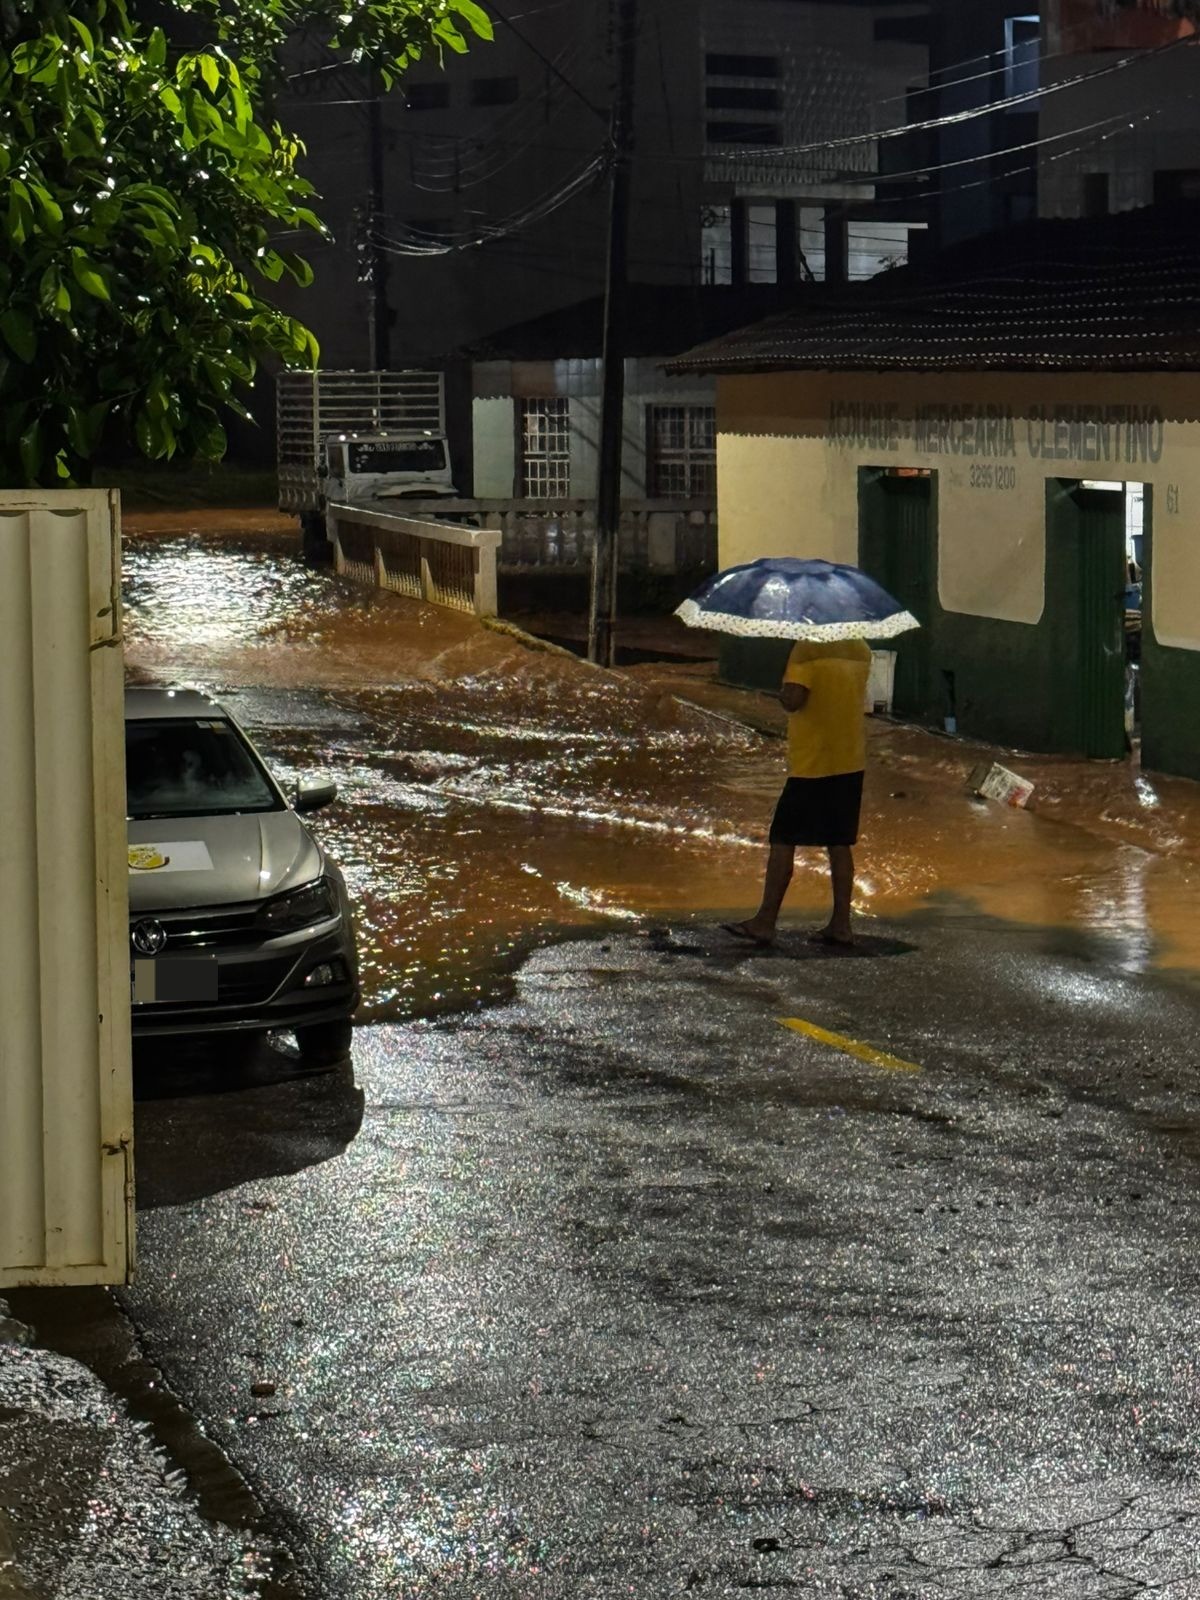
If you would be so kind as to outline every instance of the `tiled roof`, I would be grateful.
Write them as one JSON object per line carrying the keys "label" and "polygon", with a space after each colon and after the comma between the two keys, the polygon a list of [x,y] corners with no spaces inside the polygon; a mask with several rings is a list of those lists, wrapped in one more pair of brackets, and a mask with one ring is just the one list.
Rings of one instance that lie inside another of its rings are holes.
{"label": "tiled roof", "polygon": [[1094,219],[1037,221],[953,248],[930,261],[894,270],[859,285],[796,290],[797,302],[789,311],[699,346],[666,364],[668,372],[740,373],[779,370],[1200,370],[1200,206],[1185,205]]}
{"label": "tiled roof", "polygon": [[[743,288],[668,286],[633,283],[628,290],[625,348],[628,357],[667,358],[788,305],[791,293],[774,285],[754,285]],[[604,298],[598,296],[477,338],[464,352],[474,360],[557,360],[600,357],[603,344]]]}

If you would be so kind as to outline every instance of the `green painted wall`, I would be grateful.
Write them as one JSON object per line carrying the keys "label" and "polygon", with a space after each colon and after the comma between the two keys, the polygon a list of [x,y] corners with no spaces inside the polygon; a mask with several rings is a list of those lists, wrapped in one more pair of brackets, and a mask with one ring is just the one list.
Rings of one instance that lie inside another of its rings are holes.
{"label": "green painted wall", "polygon": [[[902,648],[927,653],[915,690],[902,681],[902,703],[911,717],[939,727],[951,707],[947,672],[952,673],[959,732],[1019,748],[1075,752],[1089,723],[1093,741],[1111,745],[1111,737],[1073,696],[1080,660],[1070,644],[1089,581],[1095,594],[1101,575],[1073,570],[1070,549],[1054,551],[1053,499],[1067,480],[1135,481],[1154,500],[1153,554],[1147,565],[1142,669],[1143,765],[1200,779],[1200,371],[1173,373],[775,373],[722,377],[718,383],[720,558],[723,567],[769,554],[860,561],[859,471],[884,467],[935,472],[940,528],[937,593],[928,601],[925,637]],[[729,679],[764,687],[779,675],[772,648],[733,642],[722,654]],[[1095,702],[1105,674],[1093,648],[1082,673]]]}
{"label": "green painted wall", "polygon": [[[1142,726],[1141,764],[1145,769],[1200,780],[1200,652],[1160,645],[1154,630],[1153,577],[1154,557],[1153,538],[1147,538],[1144,545],[1143,584],[1143,625],[1141,679]],[[1148,529],[1153,509],[1148,490],[1146,509]]]}
{"label": "green painted wall", "polygon": [[1145,632],[1143,636],[1141,762],[1145,769],[1200,780],[1200,652],[1158,646]]}
{"label": "green painted wall", "polygon": [[[1105,748],[1087,751],[1090,730],[1079,644],[1087,593],[1082,552],[1094,553],[1098,519],[1112,518],[1107,531],[1119,562],[1124,539],[1123,509],[1052,479],[1046,485],[1046,606],[1038,624],[1013,623],[947,611],[941,606],[934,583],[926,590],[920,632],[898,638],[896,715],[939,729],[953,712],[960,735],[1027,750],[1117,756],[1124,753],[1121,718],[1123,671],[1109,687],[1117,731],[1115,747],[1110,717]],[[869,468],[860,473],[860,565],[886,583],[890,575],[886,547],[897,526],[896,488]],[[778,687],[788,647],[766,642],[730,639],[722,645],[721,672],[727,682],[760,689]],[[937,479],[923,480],[929,487],[928,566],[936,574],[938,559]],[[1183,659],[1170,665],[1170,671],[1195,670],[1195,703],[1200,703],[1200,654],[1174,650],[1162,654]],[[1155,729],[1155,738],[1170,737],[1172,760],[1184,731]],[[1115,619],[1121,616],[1115,598],[1122,576],[1119,566],[1112,580]],[[919,563],[907,562],[910,580],[920,585]],[[912,534],[911,508],[898,514]],[[1200,776],[1200,749],[1193,757]]]}
{"label": "green painted wall", "polygon": [[775,693],[779,690],[791,646],[785,641],[746,639],[725,635],[720,638],[719,657],[719,673],[722,681],[735,686]]}

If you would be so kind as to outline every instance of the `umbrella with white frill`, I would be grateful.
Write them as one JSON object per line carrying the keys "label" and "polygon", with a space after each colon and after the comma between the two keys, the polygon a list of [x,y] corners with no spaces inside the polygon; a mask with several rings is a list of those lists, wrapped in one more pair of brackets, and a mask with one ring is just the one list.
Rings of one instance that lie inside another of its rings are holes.
{"label": "umbrella with white frill", "polygon": [[805,640],[817,643],[857,639],[890,639],[921,626],[917,619],[860,568],[816,559],[765,558],[726,569],[704,583],[675,613],[688,626],[749,638]]}

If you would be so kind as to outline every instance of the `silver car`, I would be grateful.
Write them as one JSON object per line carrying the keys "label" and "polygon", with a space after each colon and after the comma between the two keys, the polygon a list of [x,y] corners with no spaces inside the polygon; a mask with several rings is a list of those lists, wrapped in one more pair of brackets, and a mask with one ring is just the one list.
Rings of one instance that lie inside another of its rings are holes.
{"label": "silver car", "polygon": [[338,793],[332,782],[301,782],[289,802],[234,719],[222,706],[196,691],[138,688],[126,692],[126,745],[132,995],[134,1038],[242,1030],[293,1030],[303,1057],[328,1064],[348,1054],[352,1015],[359,1001],[358,969],[351,910],[342,875],[297,815],[330,804]]}

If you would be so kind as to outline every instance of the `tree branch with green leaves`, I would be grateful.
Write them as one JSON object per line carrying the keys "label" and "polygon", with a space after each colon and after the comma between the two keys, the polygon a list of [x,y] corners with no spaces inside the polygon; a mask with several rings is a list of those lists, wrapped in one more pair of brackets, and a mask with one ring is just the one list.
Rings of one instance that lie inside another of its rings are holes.
{"label": "tree branch with green leaves", "polygon": [[126,440],[151,459],[223,456],[227,412],[246,415],[243,398],[263,358],[312,366],[319,356],[313,334],[271,302],[270,286],[286,276],[306,285],[313,275],[302,255],[280,246],[281,238],[324,233],[312,187],[298,171],[304,149],[272,115],[286,41],[296,30],[319,28],[338,57],[373,71],[390,87],[417,58],[466,50],[469,37],[491,37],[487,13],[469,0],[326,0],[0,0],[0,484],[48,487],[86,481],[102,444]]}

